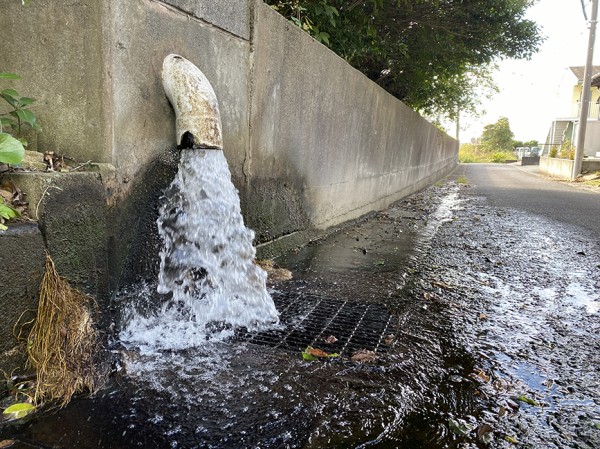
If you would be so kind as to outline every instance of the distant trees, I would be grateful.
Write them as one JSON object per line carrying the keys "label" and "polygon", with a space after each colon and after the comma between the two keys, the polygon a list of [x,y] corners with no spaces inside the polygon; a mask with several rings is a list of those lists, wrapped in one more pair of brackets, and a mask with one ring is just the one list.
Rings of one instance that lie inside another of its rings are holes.
{"label": "distant trees", "polygon": [[510,128],[509,120],[505,117],[501,117],[495,124],[489,124],[485,126],[480,140],[482,149],[487,152],[493,153],[491,152],[511,151],[513,147],[513,139],[514,135]]}
{"label": "distant trees", "polygon": [[265,0],[268,4],[336,52],[378,84],[415,109],[431,116],[454,117],[457,111],[472,112],[477,108],[483,88],[490,92],[493,88],[492,72],[494,61],[504,58],[529,58],[539,47],[541,39],[537,24],[524,18],[526,10],[535,0],[270,0]]}
{"label": "distant trees", "polygon": [[513,148],[522,147],[534,147],[539,146],[539,140],[521,141],[513,140],[512,144]]}

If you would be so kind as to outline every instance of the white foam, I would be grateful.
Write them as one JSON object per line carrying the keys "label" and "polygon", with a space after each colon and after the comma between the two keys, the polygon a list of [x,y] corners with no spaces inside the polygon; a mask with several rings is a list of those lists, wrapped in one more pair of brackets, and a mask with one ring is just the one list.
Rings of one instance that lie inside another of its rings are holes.
{"label": "white foam", "polygon": [[266,273],[253,263],[255,252],[253,245],[254,232],[244,226],[237,189],[231,183],[231,177],[223,152],[215,150],[183,150],[177,176],[165,192],[157,224],[164,243],[161,258],[158,292],[165,294],[172,293],[172,299],[164,304],[158,313],[147,316],[133,314],[130,321],[121,332],[121,340],[147,351],[158,349],[181,349],[198,346],[210,339],[218,339],[231,335],[233,328],[261,329],[278,323],[278,314],[266,287]]}

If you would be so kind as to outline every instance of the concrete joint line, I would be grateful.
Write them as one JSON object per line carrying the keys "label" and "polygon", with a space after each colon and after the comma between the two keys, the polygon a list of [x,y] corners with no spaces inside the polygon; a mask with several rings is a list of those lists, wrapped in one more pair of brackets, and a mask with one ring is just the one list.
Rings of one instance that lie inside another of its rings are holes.
{"label": "concrete joint line", "polygon": [[250,42],[249,40],[219,26],[213,23],[193,15],[193,14],[180,8],[178,8],[172,5],[168,4],[161,0],[147,0],[150,2],[155,3],[160,5],[166,9],[177,14],[185,16],[189,19],[204,25],[212,27],[221,32],[231,37],[242,40],[246,42]]}

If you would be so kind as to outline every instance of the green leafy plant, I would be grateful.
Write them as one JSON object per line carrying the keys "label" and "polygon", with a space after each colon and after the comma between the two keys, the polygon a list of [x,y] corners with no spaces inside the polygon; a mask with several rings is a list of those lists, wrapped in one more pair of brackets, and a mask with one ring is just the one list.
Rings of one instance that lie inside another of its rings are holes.
{"label": "green leafy plant", "polygon": [[0,132],[0,163],[11,164],[16,164],[20,163],[24,156],[24,147],[22,142],[16,139],[9,134]]}
{"label": "green leafy plant", "polygon": [[552,147],[549,152],[549,157],[554,158],[556,158],[558,155],[558,148],[556,147]]}
{"label": "green leafy plant", "polygon": [[[0,91],[0,97],[5,101],[9,108],[8,112],[0,113],[0,163],[17,164],[21,161],[24,155],[24,148],[28,142],[21,136],[25,125],[29,126],[36,131],[41,131],[41,128],[34,113],[27,107],[36,101],[34,98],[22,96],[19,92],[14,89],[4,89]],[[0,72],[0,79],[9,80],[15,80],[20,79],[20,76],[12,73]],[[4,132],[5,129],[9,129],[11,133]]]}
{"label": "green leafy plant", "polygon": [[[19,164],[23,159],[27,142],[21,135],[24,126],[27,125],[36,131],[41,131],[41,127],[37,121],[35,114],[26,107],[37,101],[35,99],[28,97],[21,96],[18,91],[11,89],[4,89],[0,91],[0,97],[8,104],[9,108],[8,112],[0,113],[0,163],[7,164]],[[0,197],[0,231],[5,231],[8,229],[5,222],[11,219],[21,217],[20,212],[6,203],[4,197]],[[0,80],[13,80],[20,79],[20,76],[12,73],[0,72]],[[11,131],[12,135],[4,131],[5,126]],[[26,5],[27,1],[23,0],[23,5]]]}
{"label": "green leafy plant", "polygon": [[13,218],[19,218],[21,215],[19,211],[11,207],[4,202],[4,198],[0,196],[0,231],[5,231],[8,229],[4,222]]}
{"label": "green leafy plant", "polygon": [[[26,107],[37,101],[33,98],[21,96],[19,92],[13,89],[5,89],[0,91],[0,97],[6,101],[10,107],[10,111],[0,115],[0,124],[2,127],[7,126],[12,129],[17,136],[21,135],[24,125],[26,124],[36,131],[41,131],[41,127],[37,121],[35,114]],[[20,79],[20,76],[12,73],[0,73],[0,79],[9,79],[13,80]]]}
{"label": "green leafy plant", "polygon": [[271,3],[272,8],[288,18],[292,22],[300,28],[309,33],[315,39],[320,42],[330,46],[330,33],[323,30],[323,26],[330,28],[335,28],[338,24],[337,20],[339,16],[337,8],[328,4],[327,0],[322,0],[314,3],[308,2],[304,3],[297,0],[281,0]]}

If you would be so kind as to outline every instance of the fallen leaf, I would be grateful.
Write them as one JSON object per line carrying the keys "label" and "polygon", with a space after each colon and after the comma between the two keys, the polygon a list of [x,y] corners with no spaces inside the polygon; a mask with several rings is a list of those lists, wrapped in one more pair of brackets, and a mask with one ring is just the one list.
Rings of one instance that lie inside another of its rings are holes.
{"label": "fallen leaf", "polygon": [[317,348],[307,347],[306,352],[315,357],[326,357],[330,355],[326,352]]}
{"label": "fallen leaf", "polygon": [[518,440],[514,437],[507,435],[504,438],[506,441],[512,444],[518,444]]}
{"label": "fallen leaf", "polygon": [[391,334],[390,334],[385,337],[384,342],[388,346],[393,344],[395,340],[395,335]]}
{"label": "fallen leaf", "polygon": [[361,350],[357,350],[351,357],[350,360],[356,362],[367,362],[375,360],[377,357],[376,353],[373,351],[368,350],[364,349],[359,349]]}
{"label": "fallen leaf", "polygon": [[473,373],[471,375],[474,379],[482,381],[486,383],[488,383],[490,380],[490,376],[487,374],[482,370],[478,369]]}
{"label": "fallen leaf", "polygon": [[477,437],[479,441],[483,443],[488,444],[491,442],[492,433],[493,429],[489,424],[481,424],[477,429]]}
{"label": "fallen leaf", "polygon": [[10,406],[3,411],[3,415],[8,415],[9,418],[14,419],[19,419],[24,417],[35,410],[35,406],[29,403],[17,403]]}
{"label": "fallen leaf", "polygon": [[338,341],[338,340],[335,336],[331,335],[325,339],[325,343],[330,344],[332,344]]}
{"label": "fallen leaf", "polygon": [[435,287],[439,287],[444,289],[448,289],[451,290],[457,288],[453,286],[446,283],[442,281],[431,281],[431,285]]}
{"label": "fallen leaf", "polygon": [[302,353],[303,359],[307,361],[314,361],[320,358],[332,358],[339,357],[339,354],[335,353],[331,354],[319,349],[308,346]]}
{"label": "fallen leaf", "polygon": [[539,405],[535,400],[524,395],[519,395],[517,398],[519,401],[524,402],[528,404],[533,406],[537,406]]}
{"label": "fallen leaf", "polygon": [[479,318],[479,320],[484,320],[488,318],[489,317],[485,314],[483,313],[480,313]]}
{"label": "fallen leaf", "polygon": [[16,441],[12,440],[3,440],[1,441],[0,442],[0,449],[2,449],[10,447],[14,445]]}
{"label": "fallen leaf", "polygon": [[463,436],[468,435],[474,428],[474,426],[463,421],[459,420],[455,420],[450,418],[448,422],[450,428],[456,435]]}

